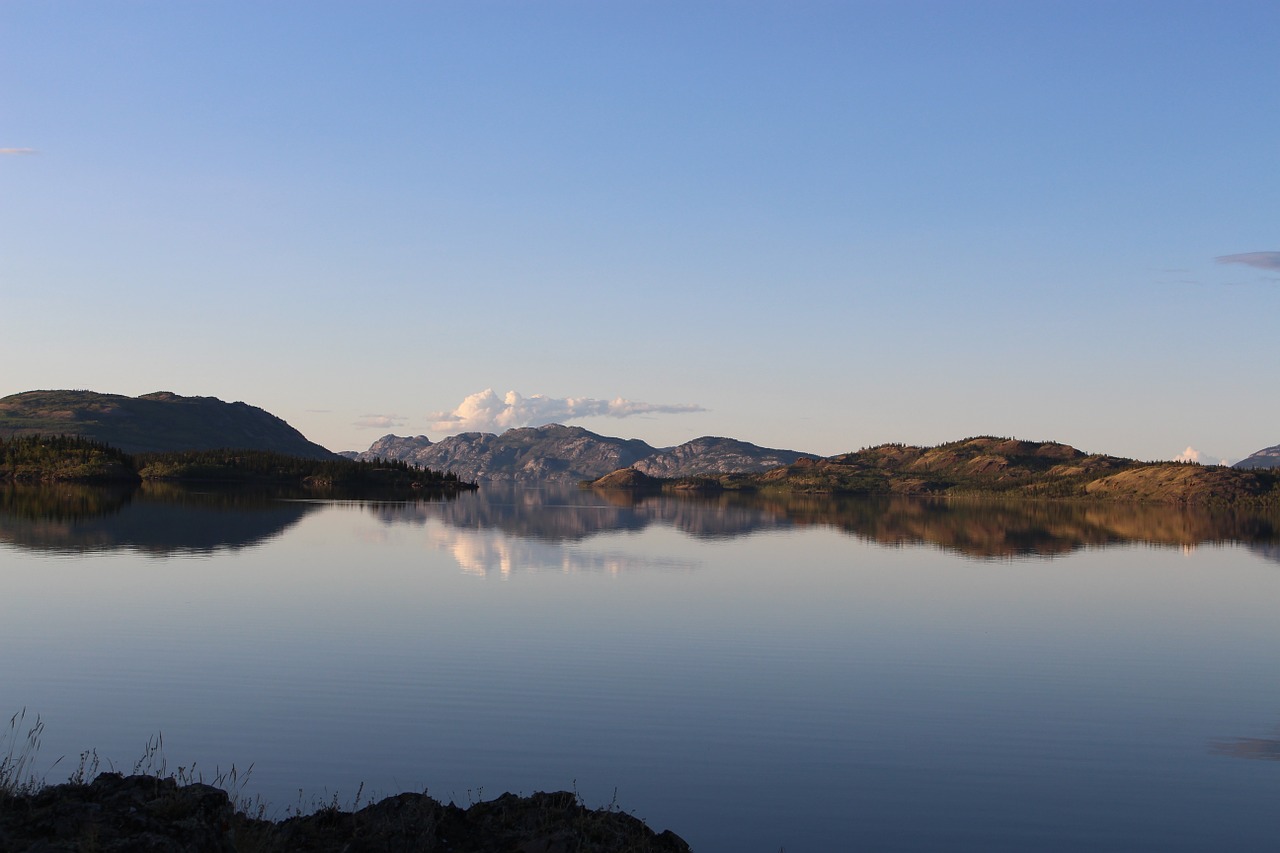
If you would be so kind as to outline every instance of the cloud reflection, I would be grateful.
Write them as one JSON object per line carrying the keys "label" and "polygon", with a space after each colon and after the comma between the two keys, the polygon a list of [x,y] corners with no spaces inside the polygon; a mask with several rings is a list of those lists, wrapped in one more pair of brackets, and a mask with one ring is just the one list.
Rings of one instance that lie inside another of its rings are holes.
{"label": "cloud reflection", "polygon": [[[653,526],[672,528],[694,538],[721,539],[806,527],[826,527],[878,546],[926,546],[978,559],[1064,556],[1083,549],[1138,544],[1187,550],[1205,545],[1242,544],[1264,559],[1280,561],[1280,513],[1226,510],[1152,504],[1035,501],[1007,502],[935,498],[721,493],[712,495],[647,494],[619,491],[505,489],[488,485],[479,492],[454,501],[373,508],[387,524],[422,524],[435,519],[450,529],[499,534],[508,544],[484,544],[489,550],[526,548],[521,560],[544,566],[560,565],[562,556],[537,555],[523,543],[538,542],[563,548],[598,536],[641,531]],[[501,565],[501,557],[485,558],[485,565]],[[582,563],[581,548],[574,559]]]}
{"label": "cloud reflection", "polygon": [[698,562],[643,556],[637,554],[588,550],[572,545],[513,537],[491,530],[464,530],[433,522],[426,527],[427,540],[433,547],[450,553],[465,573],[482,577],[509,577],[517,572],[604,573],[617,575],[627,571],[646,570],[677,570],[688,571],[696,568]]}

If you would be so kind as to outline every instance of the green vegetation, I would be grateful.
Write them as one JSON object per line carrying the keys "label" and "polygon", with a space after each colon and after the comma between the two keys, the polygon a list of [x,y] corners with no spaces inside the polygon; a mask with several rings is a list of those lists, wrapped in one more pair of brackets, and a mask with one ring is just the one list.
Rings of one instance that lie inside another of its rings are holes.
{"label": "green vegetation", "polygon": [[103,481],[136,481],[138,477],[130,457],[119,450],[97,441],[73,436],[37,436],[0,438],[0,480],[53,480],[86,482]]}
{"label": "green vegetation", "polygon": [[139,475],[145,480],[170,480],[230,483],[271,483],[350,488],[373,487],[455,487],[464,486],[455,474],[427,470],[402,461],[376,459],[367,462],[338,458],[327,460],[304,459],[270,451],[250,450],[204,450],[179,452],[138,454],[134,458]]}
{"label": "green vegetation", "polygon": [[273,451],[225,449],[145,453],[130,455],[96,441],[72,436],[23,436],[0,440],[0,481],[81,482],[117,481],[122,482],[158,481],[297,486],[313,489],[340,488],[351,490],[423,490],[456,491],[476,488],[473,484],[461,482],[455,474],[428,470],[395,460],[354,461],[336,457],[325,459],[302,458]]}
{"label": "green vegetation", "polygon": [[[981,436],[931,447],[885,444],[825,459],[806,459],[759,474],[730,474],[717,477],[714,484],[701,477],[695,485],[681,480],[657,481],[658,487],[675,490],[697,488],[826,495],[917,495],[1025,498],[1095,498],[1150,502],[1264,506],[1280,505],[1280,471],[1248,470],[1174,462],[1147,463],[1100,454],[1088,454],[1063,444]],[[593,484],[599,487],[625,487],[626,479],[612,475]]]}

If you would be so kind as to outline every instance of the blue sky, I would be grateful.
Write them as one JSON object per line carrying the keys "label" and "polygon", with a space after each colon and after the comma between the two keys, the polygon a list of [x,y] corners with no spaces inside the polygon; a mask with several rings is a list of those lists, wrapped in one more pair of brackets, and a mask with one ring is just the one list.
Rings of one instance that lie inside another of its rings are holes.
{"label": "blue sky", "polygon": [[460,428],[559,419],[664,446],[709,433],[824,454],[890,441],[931,444],[983,433],[1065,441],[1083,449],[1156,460],[1196,447],[1206,460],[1237,459],[1279,441],[1280,176],[1280,6],[1267,2],[482,2],[92,2],[7,0],[0,16],[0,395],[40,388],[82,388],[134,395],[162,389],[262,405],[331,449],[362,449],[383,433],[443,435]]}

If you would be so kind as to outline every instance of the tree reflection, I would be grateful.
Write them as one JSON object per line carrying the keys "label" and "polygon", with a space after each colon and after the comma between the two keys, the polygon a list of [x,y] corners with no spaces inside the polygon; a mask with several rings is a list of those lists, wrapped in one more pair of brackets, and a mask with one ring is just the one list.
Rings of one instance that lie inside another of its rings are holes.
{"label": "tree reflection", "polygon": [[[1052,557],[1086,549],[1138,543],[1180,548],[1229,543],[1244,544],[1265,559],[1280,561],[1280,513],[1116,502],[952,499],[895,496],[868,498],[786,494],[602,492],[564,488],[530,489],[490,486],[458,498],[365,503],[386,524],[423,524],[434,518],[457,530],[496,531],[515,538],[555,543],[578,542],[597,535],[665,526],[698,538],[731,538],[765,531],[824,526],[878,545],[934,547],[975,559],[1007,559],[1028,556]],[[201,489],[150,482],[134,492],[81,486],[8,486],[0,491],[0,541],[35,549],[95,550],[125,547],[158,553],[248,546],[278,535],[320,505],[313,492],[238,488]],[[324,497],[345,500],[371,497],[334,492]]]}
{"label": "tree reflection", "polygon": [[375,510],[389,523],[420,523],[431,517],[461,529],[496,530],[513,536],[551,541],[577,541],[602,533],[666,525],[698,538],[729,538],[767,530],[825,526],[876,544],[931,546],[973,558],[1004,559],[1026,556],[1054,557],[1083,549],[1132,544],[1185,548],[1228,543],[1245,544],[1267,559],[1280,560],[1280,513],[1113,502],[951,499],[899,497],[858,498],[821,495],[766,495],[736,492],[663,494],[624,491],[506,490],[489,487],[450,503],[379,507]]}

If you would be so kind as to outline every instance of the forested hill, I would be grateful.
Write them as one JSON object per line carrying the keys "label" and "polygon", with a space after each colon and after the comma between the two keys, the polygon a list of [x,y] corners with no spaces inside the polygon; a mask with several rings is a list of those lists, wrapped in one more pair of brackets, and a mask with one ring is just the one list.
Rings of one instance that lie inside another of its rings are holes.
{"label": "forested hill", "polygon": [[1013,498],[1084,498],[1189,504],[1280,505],[1280,472],[1172,462],[1147,463],[1101,454],[1089,454],[1059,443],[982,436],[930,447],[887,444],[824,459],[805,459],[762,473],[676,479],[653,479],[636,470],[618,471],[596,482],[602,488],[736,489],[818,494],[986,495]]}
{"label": "forested hill", "polygon": [[0,437],[0,485],[63,482],[136,484],[141,481],[162,481],[215,484],[290,486],[310,490],[401,491],[412,490],[451,494],[476,488],[473,484],[461,481],[456,474],[429,470],[398,460],[357,461],[334,456],[327,459],[303,458],[267,450],[239,449],[192,450],[129,454],[99,442],[75,436],[37,436]]}
{"label": "forested hill", "polygon": [[311,459],[335,459],[338,455],[308,440],[285,421],[257,407],[241,402],[228,403],[213,397],[186,397],[168,392],[157,392],[135,397],[80,390],[40,390],[0,398],[0,437],[35,435],[73,435],[112,446],[128,453],[163,452],[216,449],[229,447],[267,451]]}

